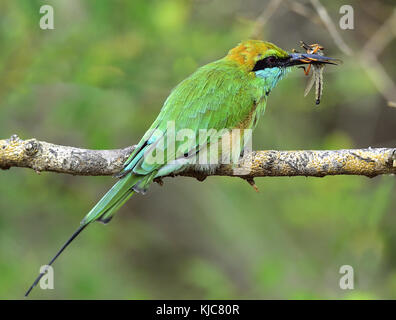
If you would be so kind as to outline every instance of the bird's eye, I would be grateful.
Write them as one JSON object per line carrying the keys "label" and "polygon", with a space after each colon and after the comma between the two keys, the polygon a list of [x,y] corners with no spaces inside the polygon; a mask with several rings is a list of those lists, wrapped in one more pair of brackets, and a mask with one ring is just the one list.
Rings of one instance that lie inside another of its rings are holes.
{"label": "bird's eye", "polygon": [[278,65],[278,61],[277,57],[273,56],[269,56],[269,57],[263,59],[256,62],[256,63],[254,66],[252,71],[256,71],[265,69],[266,68],[271,68],[276,67],[277,63]]}
{"label": "bird's eye", "polygon": [[275,64],[276,60],[276,57],[272,56],[270,56],[265,59],[268,64],[271,65]]}

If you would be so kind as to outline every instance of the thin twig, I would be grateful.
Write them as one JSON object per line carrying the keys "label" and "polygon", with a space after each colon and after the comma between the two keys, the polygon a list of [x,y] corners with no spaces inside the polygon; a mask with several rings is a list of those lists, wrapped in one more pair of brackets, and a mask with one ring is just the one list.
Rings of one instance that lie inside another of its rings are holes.
{"label": "thin twig", "polygon": [[262,12],[255,21],[252,33],[251,32],[251,37],[252,39],[256,39],[260,38],[260,34],[262,33],[263,28],[267,22],[268,20],[274,13],[278,8],[282,1],[283,0],[271,0],[271,1]]}
{"label": "thin twig", "polygon": [[316,15],[314,11],[301,3],[293,0],[288,0],[286,3],[288,8],[292,11],[308,19],[314,23],[318,25],[322,26],[324,25],[322,20]]}
{"label": "thin twig", "polygon": [[366,43],[363,48],[359,56],[360,62],[366,72],[371,79],[373,83],[388,102],[395,101],[396,99],[396,86],[392,78],[388,74],[377,58],[386,47],[396,36],[396,8],[391,15]]}
{"label": "thin twig", "polygon": [[348,55],[352,55],[353,53],[352,49],[347,45],[337,30],[335,25],[324,6],[321,4],[319,0],[311,0],[311,4],[313,5],[317,12],[320,17],[324,23],[330,35],[333,39],[335,43],[344,54]]}
{"label": "thin twig", "polygon": [[[385,69],[379,61],[377,57],[396,36],[396,8],[391,15],[366,43],[360,53],[354,53],[352,49],[347,45],[338,31],[333,21],[327,11],[325,7],[321,4],[319,0],[310,0],[312,5],[333,39],[338,48],[347,55],[355,55],[363,68],[381,95],[388,101],[388,105],[392,107],[392,101],[396,100],[396,86],[393,80],[388,74]],[[313,22],[317,23],[307,7],[297,2],[295,3],[289,3],[289,7],[294,11],[302,16],[309,17]]]}

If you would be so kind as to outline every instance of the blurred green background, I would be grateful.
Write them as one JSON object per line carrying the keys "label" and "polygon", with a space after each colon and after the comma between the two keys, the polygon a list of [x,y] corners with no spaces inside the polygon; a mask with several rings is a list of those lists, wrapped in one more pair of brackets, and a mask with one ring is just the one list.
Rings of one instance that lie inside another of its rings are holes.
{"label": "blurred green background", "polygon": [[[262,178],[256,180],[260,194],[240,179],[213,177],[201,182],[188,178],[165,179],[163,188],[155,184],[145,196],[134,196],[109,225],[92,224],[55,264],[55,290],[33,290],[31,298],[112,299],[264,299],[396,298],[396,189],[394,176],[384,176],[371,179],[354,175],[322,178]],[[55,1],[1,0],[0,8],[0,139],[16,134],[25,139],[33,137],[58,144],[104,149],[119,148],[136,143],[154,119],[171,89],[200,66],[221,57],[241,40],[248,38],[257,26],[255,21],[269,3],[261,0],[186,1],[178,0],[145,1],[63,0]],[[343,55],[307,1],[284,1],[259,29],[260,38],[271,41],[288,50],[298,47],[299,40],[325,45],[327,55],[344,59],[342,67],[326,69],[324,95],[320,107],[315,107],[313,93],[303,98],[306,79],[301,72],[295,72],[280,83],[270,96],[266,113],[254,134],[254,149],[331,149],[371,147],[396,147],[396,108],[391,108],[356,57]],[[79,177],[14,168],[0,173],[0,299],[19,299],[37,275],[41,264],[45,264],[77,227],[80,220],[115,180],[110,177]],[[338,28],[339,8],[344,2],[339,0],[324,3],[338,30],[353,51],[358,53],[394,10],[393,1],[350,1],[355,13],[355,30],[342,30]],[[55,30],[39,29],[40,5],[52,4],[55,11]],[[395,77],[394,54],[396,47],[395,40],[386,46],[378,58],[390,76]],[[350,264],[355,270],[355,290],[340,290],[339,267]],[[308,16],[301,15],[292,3],[298,3],[311,10]]]}

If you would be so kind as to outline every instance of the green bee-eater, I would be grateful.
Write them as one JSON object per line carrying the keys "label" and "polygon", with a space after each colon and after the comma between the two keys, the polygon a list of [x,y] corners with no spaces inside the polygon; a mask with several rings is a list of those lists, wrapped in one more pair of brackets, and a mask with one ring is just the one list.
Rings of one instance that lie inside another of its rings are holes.
{"label": "green bee-eater", "polygon": [[[210,147],[212,140],[210,134],[203,139],[189,139],[190,143],[186,143],[182,138],[178,140],[171,136],[177,135],[182,129],[197,134],[202,130],[209,130],[213,129],[218,132],[236,129],[243,130],[254,129],[260,116],[265,110],[268,95],[278,82],[293,66],[307,64],[323,63],[334,64],[334,59],[315,54],[288,53],[272,43],[255,40],[247,40],[230,50],[225,57],[200,68],[176,87],[166,100],[158,116],[149,129],[137,145],[118,176],[119,180],[103,197],[82,220],[79,228],[49,263],[50,266],[62,252],[85,227],[94,221],[109,222],[117,210],[136,192],[145,192],[155,178],[182,171],[187,168],[203,149]],[[165,154],[161,161],[149,161],[147,155],[161,151]],[[46,272],[40,274],[26,294],[27,295]],[[214,166],[197,166],[207,173]],[[174,132],[169,132],[168,122],[174,122]],[[243,151],[245,140],[239,146],[238,155]],[[230,150],[222,148],[222,154],[230,152]],[[171,151],[169,147],[170,140],[174,140]]]}

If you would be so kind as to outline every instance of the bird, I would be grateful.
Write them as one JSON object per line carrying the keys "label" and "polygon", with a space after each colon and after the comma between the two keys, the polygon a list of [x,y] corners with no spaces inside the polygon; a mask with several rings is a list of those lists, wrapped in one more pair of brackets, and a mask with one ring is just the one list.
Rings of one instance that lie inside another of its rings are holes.
{"label": "bird", "polygon": [[[246,141],[241,133],[255,128],[260,117],[265,111],[268,97],[275,86],[294,66],[317,64],[336,64],[335,59],[317,54],[288,52],[269,42],[258,40],[244,40],[233,48],[222,58],[201,67],[175,87],[165,101],[157,117],[138,143],[120,171],[117,175],[118,181],[97,203],[81,221],[79,227],[50,261],[47,266],[51,266],[58,257],[83,230],[95,220],[107,224],[120,207],[135,193],[145,193],[154,180],[170,174],[178,173],[194,165],[205,174],[213,170],[220,164],[210,162],[212,155],[218,155],[219,150],[211,154],[207,152],[217,142],[235,139],[226,134],[233,130],[240,130],[239,137],[242,136],[242,141],[236,145],[236,154],[242,154]],[[27,296],[48,270],[41,272],[25,294]],[[209,163],[197,164],[197,158],[208,153]],[[182,139],[174,139],[181,132],[186,135],[195,135],[186,142]],[[197,138],[198,133],[211,131],[218,132],[217,139],[211,139],[217,135],[211,134]],[[220,148],[223,157],[231,152],[231,147]]]}

